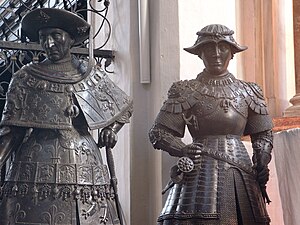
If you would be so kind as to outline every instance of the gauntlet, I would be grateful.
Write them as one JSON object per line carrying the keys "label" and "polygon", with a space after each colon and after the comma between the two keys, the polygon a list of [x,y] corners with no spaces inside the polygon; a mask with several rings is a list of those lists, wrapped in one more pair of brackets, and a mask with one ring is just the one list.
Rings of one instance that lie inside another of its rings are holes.
{"label": "gauntlet", "polygon": [[159,149],[163,150],[167,152],[172,156],[180,157],[184,156],[184,154],[182,150],[186,145],[182,142],[180,138],[175,136],[169,132],[164,129],[154,126],[149,132],[149,137],[152,144],[155,149]]}
{"label": "gauntlet", "polygon": [[269,130],[262,132],[251,135],[251,139],[253,151],[253,156],[252,161],[253,159],[254,169],[256,170],[257,174],[257,180],[259,184],[262,191],[263,196],[268,204],[270,201],[266,192],[266,185],[269,179],[269,170],[268,165],[270,162],[272,157],[271,154],[273,146],[273,135],[272,130]]}

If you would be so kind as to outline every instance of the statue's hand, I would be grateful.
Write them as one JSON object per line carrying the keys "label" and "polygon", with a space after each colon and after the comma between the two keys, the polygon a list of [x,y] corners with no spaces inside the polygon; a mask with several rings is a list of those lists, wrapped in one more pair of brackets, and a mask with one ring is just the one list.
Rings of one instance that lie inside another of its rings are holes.
{"label": "statue's hand", "polygon": [[259,155],[257,160],[258,160],[257,162],[259,167],[267,167],[270,162],[272,157],[270,153],[265,152],[261,152]]}
{"label": "statue's hand", "polygon": [[259,155],[258,153],[256,160],[254,164],[254,168],[257,172],[257,180],[261,186],[262,186],[266,185],[269,179],[269,171],[268,164],[270,163],[271,159],[271,155],[270,153],[262,152]]}
{"label": "statue's hand", "polygon": [[264,166],[262,167],[258,167],[256,168],[257,172],[257,180],[260,185],[261,186],[265,186],[269,180],[269,173],[270,175],[269,171],[270,171],[268,167],[269,166]]}
{"label": "statue's hand", "polygon": [[113,148],[117,142],[117,134],[110,128],[107,127],[102,129],[99,135],[98,142],[98,146],[100,147],[104,147]]}
{"label": "statue's hand", "polygon": [[193,160],[194,163],[197,164],[200,162],[201,154],[203,149],[203,145],[201,144],[197,144],[191,143],[193,144],[186,145],[183,149],[182,147],[182,152],[183,156],[185,156]]}

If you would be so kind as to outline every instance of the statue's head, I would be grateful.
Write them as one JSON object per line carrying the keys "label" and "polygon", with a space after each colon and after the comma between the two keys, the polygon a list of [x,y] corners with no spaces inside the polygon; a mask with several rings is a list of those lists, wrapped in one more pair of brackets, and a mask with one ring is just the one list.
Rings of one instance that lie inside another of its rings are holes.
{"label": "statue's head", "polygon": [[235,53],[243,51],[247,49],[247,47],[238,45],[232,36],[234,32],[224,25],[216,24],[205,26],[201,31],[197,32],[198,37],[195,43],[192,47],[183,49],[191,53],[197,55],[203,60],[206,69],[210,74],[215,75],[221,75],[225,73],[227,69],[229,62],[232,58]]}
{"label": "statue's head", "polygon": [[23,19],[21,24],[24,34],[33,42],[39,42],[46,53],[49,59],[54,62],[61,60],[70,55],[70,48],[74,45],[81,43],[89,37],[89,31],[90,25],[83,19],[77,15],[71,12],[64,10],[60,9],[48,8],[40,8],[32,11],[26,14]]}

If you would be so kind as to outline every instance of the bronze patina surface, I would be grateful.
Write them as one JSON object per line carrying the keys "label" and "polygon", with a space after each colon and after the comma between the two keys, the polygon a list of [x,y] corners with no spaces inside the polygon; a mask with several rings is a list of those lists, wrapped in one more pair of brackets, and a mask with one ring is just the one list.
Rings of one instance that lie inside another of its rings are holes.
{"label": "bronze patina surface", "polygon": [[[111,179],[114,174],[103,162],[99,147],[106,147],[108,154],[115,145],[117,140],[117,133],[125,123],[128,123],[132,112],[132,102],[128,96],[110,80],[105,72],[97,66],[78,59],[70,53],[70,48],[75,44],[88,38],[89,24],[75,14],[57,9],[40,8],[30,12],[25,16],[22,22],[22,28],[29,38],[35,41],[39,41],[47,56],[45,60],[39,63],[33,63],[26,65],[13,75],[7,94],[7,98],[1,122],[0,135],[0,164],[1,168],[10,156],[14,156],[0,193],[0,225],[8,224],[15,225],[20,224],[33,225],[37,224],[68,225],[114,224],[122,224],[117,206],[115,184]],[[89,131],[99,128],[99,140],[95,141]]]}
{"label": "bronze patina surface", "polygon": [[[242,225],[266,225],[270,223],[265,204],[270,201],[266,192],[266,185],[269,178],[269,172],[268,165],[271,159],[271,153],[273,140],[272,129],[273,125],[260,87],[254,83],[237,80],[227,69],[228,65],[235,53],[243,51],[248,47],[238,45],[232,36],[234,32],[225,26],[218,24],[213,24],[205,27],[197,33],[198,37],[196,43],[191,47],[184,50],[196,55],[204,61],[205,69],[195,79],[175,82],[169,90],[167,99],[164,103],[149,133],[150,140],[155,149],[160,149],[179,159],[177,164],[171,170],[171,180],[163,192],[169,191],[165,205],[158,219],[158,225]],[[250,135],[254,153],[251,159],[240,138],[245,135]],[[187,127],[194,141],[187,145],[181,140]]]}

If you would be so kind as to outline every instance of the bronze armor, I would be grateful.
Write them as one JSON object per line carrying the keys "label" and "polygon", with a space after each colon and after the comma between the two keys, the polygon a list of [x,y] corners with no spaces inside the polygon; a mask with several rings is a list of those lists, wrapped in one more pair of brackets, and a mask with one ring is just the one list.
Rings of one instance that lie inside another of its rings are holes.
{"label": "bronze armor", "polygon": [[123,123],[128,122],[132,108],[132,104],[128,96],[112,83],[104,72],[98,67],[87,70],[85,62],[77,62],[79,69],[74,72],[59,72],[62,68],[58,70],[42,63],[27,65],[14,75],[7,96],[7,101],[2,120],[1,126],[27,127],[27,134],[22,144],[15,153],[15,157],[11,164],[0,194],[0,209],[1,213],[0,224],[24,224],[28,225],[41,224],[66,225],[116,224],[120,223],[117,217],[113,191],[111,185],[107,166],[103,164],[101,155],[97,145],[87,129],[99,129],[109,125],[116,121]]}
{"label": "bronze armor", "polygon": [[155,123],[149,134],[155,148],[168,151],[171,155],[180,157],[184,155],[181,149],[186,145],[180,139],[184,134],[186,125],[193,139],[193,144],[201,146],[201,157],[191,172],[183,173],[182,179],[172,179],[174,184],[169,186],[170,190],[166,203],[158,220],[159,224],[194,224],[224,224],[229,225],[238,224],[238,217],[244,224],[269,224],[270,220],[266,211],[265,204],[259,185],[256,179],[256,173],[246,149],[241,140],[242,135],[265,133],[266,140],[273,140],[270,131],[272,127],[272,122],[268,114],[261,90],[256,84],[239,80],[229,73],[225,76],[213,78],[204,71],[194,80],[175,82],[169,91],[168,97],[156,119]]}
{"label": "bronze armor", "polygon": [[63,72],[59,72],[53,69],[51,70],[46,66],[32,64],[24,67],[13,76],[7,95],[7,101],[3,113],[1,125],[10,125],[30,127],[66,129],[72,128],[73,118],[76,118],[81,111],[89,128],[93,129],[102,128],[110,124],[116,120],[123,123],[128,121],[130,114],[126,113],[131,111],[132,104],[127,95],[114,84],[100,68],[95,67],[87,71],[85,65],[82,61],[79,66],[81,69],[81,73],[77,74],[75,72],[67,75]]}

